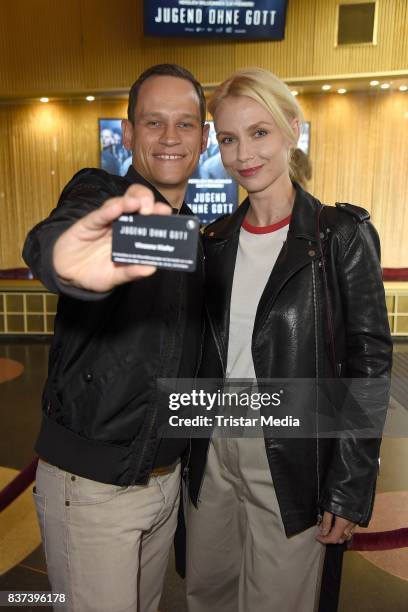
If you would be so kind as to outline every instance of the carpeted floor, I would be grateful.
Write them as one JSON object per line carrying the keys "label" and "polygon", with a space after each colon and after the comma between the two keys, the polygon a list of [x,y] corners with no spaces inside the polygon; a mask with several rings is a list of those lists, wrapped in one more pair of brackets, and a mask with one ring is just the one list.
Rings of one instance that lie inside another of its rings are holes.
{"label": "carpeted floor", "polygon": [[[1,422],[0,469],[0,489],[32,459],[33,447],[40,420],[40,399],[47,368],[48,340],[39,338],[19,342],[1,341],[0,346],[0,406]],[[391,409],[397,417],[382,445],[382,458],[375,510],[370,530],[386,530],[408,525],[408,436],[405,410],[408,410],[408,343],[399,342],[395,348],[392,390],[393,404]],[[408,549],[404,550],[379,553],[363,553],[347,552],[345,558],[339,612],[408,612]],[[45,564],[30,489],[29,489],[1,514],[0,531],[0,591],[17,590],[49,590]],[[186,612],[182,579],[175,572],[172,558],[168,570],[159,612]]]}
{"label": "carpeted floor", "polygon": [[407,377],[408,369],[408,352],[395,352],[393,360],[392,396],[408,411],[408,375]]}

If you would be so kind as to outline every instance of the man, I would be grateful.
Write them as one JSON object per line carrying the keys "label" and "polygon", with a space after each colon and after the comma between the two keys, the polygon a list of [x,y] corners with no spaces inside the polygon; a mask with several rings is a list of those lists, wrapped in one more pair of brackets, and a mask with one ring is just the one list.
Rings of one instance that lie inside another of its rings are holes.
{"label": "man", "polygon": [[120,165],[118,159],[116,155],[114,133],[110,128],[106,128],[101,131],[101,144],[102,148],[101,163],[103,169],[111,173],[118,174]]}
{"label": "man", "polygon": [[208,127],[205,123],[205,99],[200,85],[188,71],[176,65],[157,65],[144,72],[130,89],[128,117],[123,123],[123,144],[133,152],[133,164],[124,178],[95,169],[85,169],[78,173],[63,190],[57,208],[29,233],[23,252],[26,262],[49,289],[60,294],[53,342],[50,350],[49,373],[43,396],[43,419],[36,449],[41,458],[34,493],[53,592],[66,593],[69,609],[76,612],[157,611],[177,516],[179,488],[180,458],[187,444],[186,440],[159,440],[157,430],[167,406],[157,387],[157,378],[194,377],[197,365],[201,332],[202,262],[198,262],[196,274],[158,270],[150,266],[118,265],[111,262],[111,223],[123,213],[192,214],[182,202],[189,178],[206,146]]}

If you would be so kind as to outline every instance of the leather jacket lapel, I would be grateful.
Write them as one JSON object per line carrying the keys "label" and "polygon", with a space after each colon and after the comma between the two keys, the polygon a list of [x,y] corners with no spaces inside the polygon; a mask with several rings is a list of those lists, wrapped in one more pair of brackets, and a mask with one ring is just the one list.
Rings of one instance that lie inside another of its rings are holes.
{"label": "leather jacket lapel", "polygon": [[316,211],[319,204],[317,200],[305,192],[299,185],[295,183],[296,195],[291,220],[288,231],[287,239],[283,245],[261,297],[258,307],[254,325],[254,336],[259,333],[281,290],[294,274],[320,257],[316,242]]}
{"label": "leather jacket lapel", "polygon": [[316,245],[311,241],[296,237],[289,228],[287,239],[280,252],[261,297],[258,307],[254,327],[254,336],[260,331],[266,318],[273,307],[274,303],[280,292],[293,275],[316,259],[320,258]]}
{"label": "leather jacket lapel", "polygon": [[206,228],[204,238],[204,243],[206,258],[206,306],[209,320],[220,355],[224,370],[226,366],[227,358],[231,293],[241,225],[249,206],[249,201],[245,201],[232,216],[217,222],[217,227],[213,229],[211,225]]}

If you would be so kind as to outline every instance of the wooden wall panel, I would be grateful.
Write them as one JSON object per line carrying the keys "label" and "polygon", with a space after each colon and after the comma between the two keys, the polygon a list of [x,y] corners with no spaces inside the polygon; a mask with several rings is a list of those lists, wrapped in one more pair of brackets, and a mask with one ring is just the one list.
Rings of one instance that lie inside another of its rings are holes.
{"label": "wooden wall panel", "polygon": [[[302,75],[308,76],[313,74],[314,54],[314,40],[317,27],[316,18],[316,0],[289,0],[288,5],[286,27],[286,35],[284,41],[268,42],[241,42],[235,45],[235,64],[231,70],[251,65],[264,67],[277,74],[282,78]],[[220,77],[225,78],[226,74]]]}
{"label": "wooden wall panel", "polygon": [[311,149],[310,154],[313,165],[313,177],[309,186],[310,191],[324,202],[332,204],[336,201],[350,202],[362,206],[370,211],[373,222],[379,232],[382,244],[382,262],[385,267],[407,267],[408,260],[408,95],[398,92],[374,93],[370,95],[358,93],[341,96],[334,94],[299,96],[299,102],[304,110],[305,118],[311,122]]}
{"label": "wooden wall panel", "polygon": [[336,94],[321,94],[312,96],[299,96],[299,102],[304,110],[305,116],[311,123],[311,149],[310,154],[314,168],[313,176],[310,186],[311,191],[328,203],[339,201],[351,201],[370,209],[372,199],[374,158],[376,153],[373,135],[373,125],[374,109],[379,100],[377,95],[356,94],[344,96]]}
{"label": "wooden wall panel", "polygon": [[[392,92],[374,92],[369,95],[357,93],[341,96],[333,94],[298,96],[307,120],[311,122],[311,158],[313,165],[313,176],[309,189],[324,202],[347,201],[360,205],[371,211],[373,220],[381,236],[383,251],[383,266],[405,268],[408,264],[408,151],[408,93]],[[98,117],[124,117],[126,113],[126,101],[94,101],[93,103],[69,102],[0,106],[0,269],[23,265],[20,254],[26,232],[55,206],[61,189],[74,173],[83,167],[98,166]]]}
{"label": "wooden wall panel", "polygon": [[286,35],[283,41],[236,42],[219,39],[156,38],[143,36],[143,4],[142,0],[64,0],[2,0],[0,15],[0,98],[27,97],[97,90],[104,91],[129,87],[139,73],[151,64],[162,62],[177,62],[192,70],[203,83],[214,83],[223,79],[232,71],[242,66],[257,65],[267,67],[283,78],[291,78],[398,71],[407,71],[408,47],[408,0],[379,0],[378,45],[335,47],[337,0],[288,0]]}
{"label": "wooden wall panel", "polygon": [[[377,45],[348,45],[340,47],[335,47],[337,16],[337,1],[318,1],[315,20],[316,24],[316,34],[314,38],[313,75],[327,75],[377,72],[400,70],[408,70],[408,44],[407,39],[408,17],[408,2],[404,0],[378,0],[378,14]],[[342,0],[342,3],[350,3],[356,0]]]}
{"label": "wooden wall panel", "polygon": [[[101,89],[112,87],[128,87],[142,70],[153,64],[167,62],[179,63],[192,71],[204,82],[213,82],[221,79],[235,62],[235,45],[230,42],[214,41],[210,42],[202,39],[191,39],[143,37],[143,1],[119,0],[113,9],[111,3],[102,0],[89,0],[82,6],[86,70],[86,77],[91,86]],[[101,40],[106,41],[101,46]]]}
{"label": "wooden wall panel", "polygon": [[56,204],[62,188],[75,172],[84,167],[95,167],[99,164],[98,117],[123,117],[126,113],[126,103],[121,101],[110,102],[106,101],[97,103],[77,103],[24,104],[11,107],[0,106],[0,214],[1,218],[0,231],[0,269],[23,266],[20,254],[26,233],[35,224],[47,215]]}
{"label": "wooden wall panel", "polygon": [[376,106],[374,123],[377,127],[375,147],[376,151],[373,178],[373,187],[372,210],[373,216],[380,230],[384,248],[384,256],[387,261],[394,261],[403,262],[404,267],[408,265],[408,97],[403,94],[392,96],[385,96],[382,104]]}
{"label": "wooden wall panel", "polygon": [[83,32],[81,23],[80,0],[3,0],[1,4],[0,21],[0,96],[12,97],[18,95],[46,95],[46,91],[60,91],[82,89],[85,79],[82,42]]}

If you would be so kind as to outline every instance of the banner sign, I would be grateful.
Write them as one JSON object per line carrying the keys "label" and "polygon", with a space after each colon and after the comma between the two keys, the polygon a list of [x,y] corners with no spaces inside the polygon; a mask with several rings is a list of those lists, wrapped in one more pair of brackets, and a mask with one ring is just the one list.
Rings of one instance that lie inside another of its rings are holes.
{"label": "banner sign", "polygon": [[195,36],[252,39],[279,40],[284,39],[287,0],[144,0],[144,34],[158,36]]}

